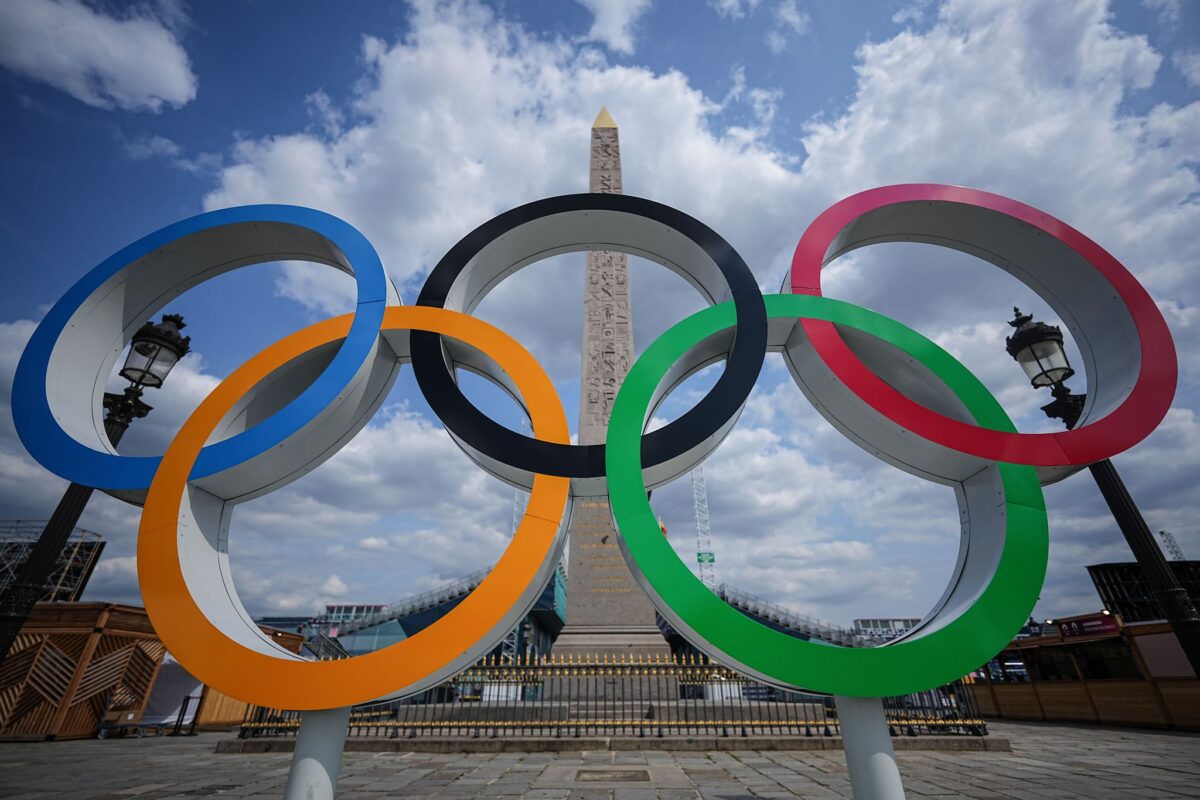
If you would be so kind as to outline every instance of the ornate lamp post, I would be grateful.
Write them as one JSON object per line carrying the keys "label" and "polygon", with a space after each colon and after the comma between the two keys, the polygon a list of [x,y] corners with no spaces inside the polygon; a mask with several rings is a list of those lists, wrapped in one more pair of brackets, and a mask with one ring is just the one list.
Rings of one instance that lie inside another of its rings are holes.
{"label": "ornate lamp post", "polygon": [[[105,393],[103,401],[105,412],[105,432],[115,448],[134,418],[145,417],[153,408],[141,400],[143,388],[159,388],[177,362],[190,351],[190,338],[179,334],[185,324],[181,316],[168,314],[157,324],[146,322],[132,338],[126,361],[119,374],[131,383],[122,393]],[[0,664],[4,661],[30,611],[44,592],[45,585],[94,490],[91,486],[72,483],[67,489],[26,561],[21,567],[16,580],[0,599]]]}
{"label": "ornate lamp post", "polygon": [[[1169,565],[1111,460],[1106,459],[1089,465],[1089,469],[1138,563],[1141,567],[1153,594],[1179,641],[1194,671],[1200,676],[1200,616],[1194,603]],[[1015,318],[1008,323],[1016,330],[1006,341],[1007,351],[1020,365],[1035,388],[1050,387],[1053,401],[1041,407],[1048,417],[1061,419],[1069,430],[1075,426],[1083,410],[1086,394],[1073,394],[1065,382],[1074,374],[1064,350],[1061,330],[1056,326],[1033,321],[1032,315],[1023,314],[1014,307]]]}

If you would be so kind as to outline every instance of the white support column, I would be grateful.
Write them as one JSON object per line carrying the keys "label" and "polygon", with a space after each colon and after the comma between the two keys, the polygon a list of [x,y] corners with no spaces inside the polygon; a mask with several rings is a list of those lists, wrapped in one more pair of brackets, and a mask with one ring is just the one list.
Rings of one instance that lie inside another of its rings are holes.
{"label": "white support column", "polygon": [[868,698],[836,696],[835,700],[854,800],[904,800],[905,796],[880,698]]}
{"label": "white support column", "polygon": [[333,800],[340,771],[340,764],[347,732],[350,707],[303,712],[284,796],[284,800]]}

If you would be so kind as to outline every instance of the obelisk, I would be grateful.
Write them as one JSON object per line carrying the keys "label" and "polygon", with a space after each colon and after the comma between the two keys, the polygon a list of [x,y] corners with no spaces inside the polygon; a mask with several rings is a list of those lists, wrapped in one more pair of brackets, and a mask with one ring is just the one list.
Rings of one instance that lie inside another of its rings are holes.
{"label": "obelisk", "polygon": [[[652,656],[669,654],[669,648],[656,625],[654,608],[631,575],[621,555],[607,499],[585,498],[575,501],[570,531],[567,590],[568,599],[566,624],[552,648],[556,657]],[[618,389],[634,359],[627,257],[621,252],[593,251],[587,253],[582,357],[579,444],[603,444],[611,410]],[[590,192],[622,193],[621,162],[617,127],[606,108],[601,109],[591,130]]]}

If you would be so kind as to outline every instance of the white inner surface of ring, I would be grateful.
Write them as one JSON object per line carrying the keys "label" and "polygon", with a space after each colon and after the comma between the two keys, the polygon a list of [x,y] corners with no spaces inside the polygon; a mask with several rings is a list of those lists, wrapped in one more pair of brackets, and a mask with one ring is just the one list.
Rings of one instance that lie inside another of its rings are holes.
{"label": "white inner surface of ring", "polygon": [[[47,396],[50,408],[62,429],[80,443],[100,452],[115,453],[104,431],[102,400],[108,378],[126,344],[141,325],[175,298],[196,285],[240,267],[269,261],[302,260],[325,264],[353,275],[353,267],[335,245],[315,231],[285,223],[263,221],[232,223],[186,235],[126,265],[96,289],[74,313],[52,350],[47,372]],[[320,413],[319,418],[269,451],[200,482],[207,489],[223,497],[258,495],[287,480],[296,463],[307,463],[310,452],[325,450],[345,438],[336,428],[365,422],[375,408],[354,407],[351,401],[363,401],[362,388],[379,364],[378,352],[365,360],[343,396]],[[233,413],[214,433],[211,442],[230,437],[287,404],[306,388],[319,369],[304,381],[294,380],[282,391],[249,394],[241,405],[243,414]],[[138,505],[144,500],[145,490],[109,492]],[[399,304],[399,295],[388,280],[388,303]]]}
{"label": "white inner surface of ring", "polygon": [[[624,212],[600,210],[580,210],[549,215],[520,225],[484,246],[464,267],[447,294],[446,307],[470,314],[497,283],[531,263],[559,254],[591,250],[623,252],[661,264],[688,281],[711,306],[728,300],[732,293],[716,262],[696,243],[675,229],[659,221]],[[690,470],[712,451],[736,421],[736,414],[718,431],[679,456],[643,471],[649,488],[661,485]],[[511,485],[530,488],[534,474],[501,462],[472,447],[450,431],[457,444],[482,468]],[[572,479],[572,495],[578,497],[606,495],[606,479],[600,478]],[[718,359],[726,357],[728,349]]]}
{"label": "white inner surface of ring", "polygon": [[[229,530],[235,506],[249,498],[244,495],[223,499],[191,482],[180,503],[178,546],[180,564],[188,590],[205,616],[230,639],[251,650],[275,658],[294,661],[308,660],[278,644],[260,630],[238,597],[230,567],[228,548]],[[517,603],[505,613],[487,635],[423,679],[376,699],[383,700],[415,693],[437,685],[478,660],[527,615],[553,575],[564,549],[570,510],[568,506],[552,546]],[[225,418],[245,415],[245,406],[253,407],[255,398],[265,398],[269,407],[275,398],[295,396],[296,387],[307,385],[335,353],[340,340],[303,353],[265,376]],[[376,408],[388,391],[401,365],[410,361],[410,331],[406,329],[384,330],[376,369],[347,405],[354,408]],[[452,352],[461,360],[452,365],[468,367],[510,392],[520,402],[517,386],[495,361],[468,344],[447,337]],[[309,452],[307,462],[293,465],[293,471],[272,485],[275,489],[306,474],[337,452],[365,423],[370,414],[344,430],[334,446],[319,452]]]}
{"label": "white inner surface of ring", "polygon": [[[1059,317],[1071,333],[1080,352],[1087,381],[1087,398],[1077,428],[1110,413],[1129,397],[1141,369],[1141,343],[1130,311],[1106,278],[1094,266],[1060,240],[1024,222],[989,209],[947,201],[922,201],[892,205],[866,213],[842,230],[828,248],[825,264],[854,249],[877,243],[907,241],[933,244],[965,252],[1000,267],[1034,291]],[[945,463],[961,462],[962,455],[896,428],[895,435],[877,443],[881,457],[898,464],[907,463],[932,475],[945,471]],[[875,352],[873,361],[859,349],[873,349],[860,334],[838,327],[847,344],[880,376],[911,398],[941,412],[894,381],[903,381],[904,366],[882,373],[893,357],[884,352]],[[1063,479],[1082,467],[1038,467],[1038,473],[1043,485]],[[804,359],[806,375],[830,371],[817,358]],[[951,466],[951,474],[962,470]]]}
{"label": "white inner surface of ring", "polygon": [[[995,462],[969,457],[943,464],[945,475],[935,475],[884,455],[875,439],[890,436],[896,427],[848,391],[838,381],[826,381],[827,371],[810,373],[808,362],[813,360],[812,348],[795,318],[773,318],[768,321],[768,350],[781,353],[803,391],[821,415],[865,450],[907,472],[953,488],[959,508],[961,532],[956,563],[944,593],[912,631],[884,646],[925,636],[953,622],[973,604],[992,579],[1004,545],[1006,529],[1003,486]],[[856,341],[872,343],[871,352],[891,351],[893,359],[887,366],[903,372],[904,390],[946,415],[967,422],[975,422],[956,395],[926,367],[884,341],[855,329],[839,328],[845,334],[850,333]],[[679,384],[727,351],[734,332],[728,328],[693,345],[666,374],[655,391],[655,398],[665,397]],[[657,595],[652,586],[631,563],[632,573],[674,628],[695,643],[703,638]],[[722,651],[718,658],[767,684],[780,685],[778,681]],[[622,538],[619,542],[627,561],[631,561]]]}

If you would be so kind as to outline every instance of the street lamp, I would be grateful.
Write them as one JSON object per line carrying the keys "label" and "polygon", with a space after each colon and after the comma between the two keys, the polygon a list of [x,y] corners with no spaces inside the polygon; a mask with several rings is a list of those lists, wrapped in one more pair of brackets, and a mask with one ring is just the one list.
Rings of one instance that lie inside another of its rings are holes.
{"label": "street lamp", "polygon": [[[1105,459],[1089,465],[1089,469],[1138,563],[1142,569],[1152,592],[1180,643],[1195,673],[1200,676],[1200,616],[1192,599],[1169,565],[1111,460]],[[1014,306],[1014,319],[1007,323],[1016,330],[1006,340],[1007,351],[1020,365],[1035,389],[1049,387],[1054,400],[1041,408],[1048,417],[1060,419],[1068,429],[1074,429],[1082,412],[1087,395],[1072,393],[1065,383],[1074,373],[1065,352],[1061,330],[1056,326],[1033,321],[1032,315],[1023,314]]]}
{"label": "street lamp", "polygon": [[186,325],[179,314],[163,315],[161,322],[157,324],[147,322],[134,334],[124,367],[119,374],[136,387],[159,388],[175,364],[190,351],[190,337],[181,336],[180,331]]}
{"label": "street lamp", "polygon": [[1047,416],[1063,420],[1068,429],[1073,429],[1081,414],[1086,396],[1073,394],[1064,382],[1075,374],[1069,363],[1063,344],[1063,337],[1059,327],[1033,321],[1032,315],[1023,314],[1014,306],[1015,319],[1007,323],[1015,329],[1012,336],[1006,338],[1006,348],[1011,357],[1020,365],[1034,388],[1050,387],[1054,401],[1042,407]]}
{"label": "street lamp", "polygon": [[[133,419],[145,417],[153,408],[141,400],[144,388],[160,388],[175,364],[190,351],[190,338],[179,333],[186,326],[181,315],[168,314],[157,324],[148,321],[132,337],[128,354],[119,374],[131,383],[120,393],[104,393],[105,431],[113,447],[117,446]],[[0,664],[5,660],[18,634],[34,605],[43,594],[45,585],[94,490],[92,486],[71,483],[25,562],[20,568],[14,581],[0,599]]]}

